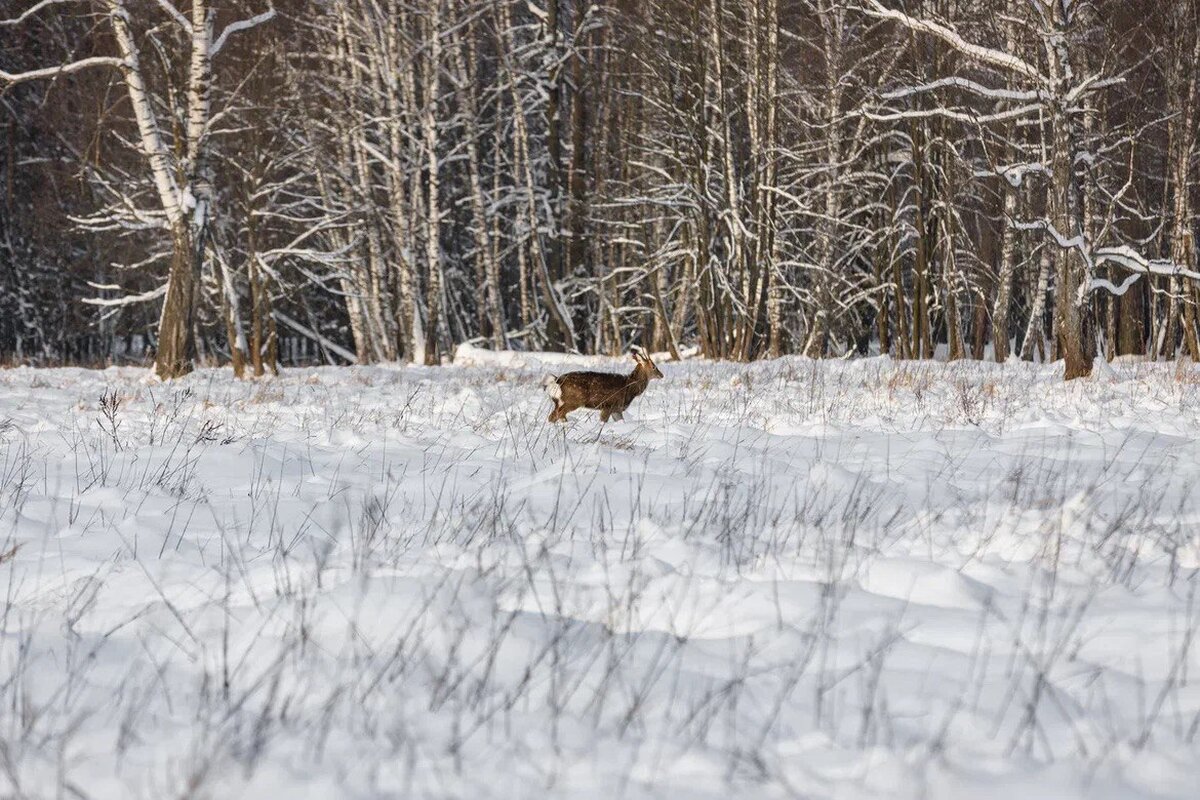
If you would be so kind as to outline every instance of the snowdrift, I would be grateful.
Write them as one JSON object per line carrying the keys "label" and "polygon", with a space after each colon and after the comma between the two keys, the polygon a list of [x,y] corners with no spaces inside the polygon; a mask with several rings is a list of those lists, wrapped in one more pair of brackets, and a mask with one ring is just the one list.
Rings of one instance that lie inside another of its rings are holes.
{"label": "snowdrift", "polygon": [[615,425],[582,413],[565,425],[549,425],[541,374],[579,367],[626,369],[629,361],[460,349],[452,367],[292,369],[275,380],[236,382],[227,371],[201,371],[173,385],[154,384],[141,370],[0,370],[0,797],[768,798],[1195,797],[1200,719],[1195,591],[1200,555],[1200,380],[1193,371],[1123,362],[1093,380],[1063,384],[1054,366],[783,361],[746,365],[659,361],[664,373]]}

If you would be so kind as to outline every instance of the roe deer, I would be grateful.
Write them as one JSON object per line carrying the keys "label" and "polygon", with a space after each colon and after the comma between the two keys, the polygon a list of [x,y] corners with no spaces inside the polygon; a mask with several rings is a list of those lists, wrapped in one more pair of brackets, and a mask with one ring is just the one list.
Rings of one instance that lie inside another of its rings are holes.
{"label": "roe deer", "polygon": [[588,371],[571,372],[558,377],[551,375],[544,378],[543,387],[556,406],[548,417],[549,422],[565,421],[567,413],[582,407],[599,410],[601,421],[606,423],[610,417],[618,421],[623,420],[623,412],[646,388],[650,380],[664,377],[644,349],[634,345],[630,352],[637,364],[631,374],[625,375]]}

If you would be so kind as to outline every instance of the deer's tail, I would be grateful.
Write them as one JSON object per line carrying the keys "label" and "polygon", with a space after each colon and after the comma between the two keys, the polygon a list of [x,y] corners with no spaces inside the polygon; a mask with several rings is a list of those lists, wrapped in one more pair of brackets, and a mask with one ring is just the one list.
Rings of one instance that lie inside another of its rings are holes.
{"label": "deer's tail", "polygon": [[547,375],[542,381],[542,388],[549,397],[557,402],[562,399],[562,391],[557,377],[553,375]]}

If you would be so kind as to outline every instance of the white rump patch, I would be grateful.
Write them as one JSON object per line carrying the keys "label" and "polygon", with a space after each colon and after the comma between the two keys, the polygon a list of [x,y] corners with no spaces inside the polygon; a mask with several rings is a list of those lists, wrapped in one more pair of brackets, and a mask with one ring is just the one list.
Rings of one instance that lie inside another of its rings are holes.
{"label": "white rump patch", "polygon": [[562,390],[555,375],[547,375],[542,382],[543,389],[549,397],[557,401],[561,400],[562,396]]}

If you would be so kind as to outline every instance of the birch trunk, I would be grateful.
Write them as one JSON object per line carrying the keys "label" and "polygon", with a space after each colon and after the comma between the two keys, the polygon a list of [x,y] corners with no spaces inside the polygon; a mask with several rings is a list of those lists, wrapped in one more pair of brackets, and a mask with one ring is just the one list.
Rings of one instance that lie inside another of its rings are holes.
{"label": "birch trunk", "polygon": [[[122,72],[138,128],[141,148],[148,161],[160,202],[167,218],[171,238],[172,250],[167,289],[160,314],[158,340],[155,357],[155,373],[166,380],[191,372],[195,351],[194,327],[195,307],[195,288],[199,277],[200,255],[204,245],[205,208],[199,206],[189,220],[184,203],[184,195],[178,187],[141,71],[138,49],[129,26],[129,16],[123,0],[107,0],[108,16],[123,61]],[[207,76],[192,72],[189,94],[189,132],[202,131],[208,120],[196,117],[207,109]],[[197,2],[192,16],[206,23],[196,27],[193,40],[193,70],[198,62],[206,70],[208,62],[207,48],[201,38],[209,32],[205,2]],[[193,154],[193,164],[201,159],[202,133],[193,138],[197,151]],[[199,242],[193,238],[194,233],[199,233]],[[200,51],[195,50],[198,40],[201,45]]]}
{"label": "birch trunk", "polygon": [[1041,249],[1039,257],[1039,270],[1032,298],[1031,311],[1022,345],[1021,358],[1027,361],[1032,359],[1035,346],[1041,351],[1044,338],[1044,319],[1046,311],[1046,300],[1049,289],[1049,281],[1051,266],[1050,244],[1045,244]]}
{"label": "birch trunk", "polygon": [[[1171,234],[1171,259],[1174,264],[1193,270],[1193,233],[1191,229],[1192,209],[1190,179],[1197,123],[1196,93],[1197,89],[1197,64],[1200,59],[1200,35],[1193,39],[1190,54],[1184,50],[1182,41],[1175,44],[1175,55],[1171,79],[1171,93],[1177,116],[1171,121],[1172,133],[1171,139],[1173,162],[1173,222]],[[1175,322],[1182,308],[1183,342],[1192,361],[1200,364],[1200,342],[1197,338],[1194,285],[1172,278],[1171,321]],[[1187,20],[1195,20],[1195,1],[1191,0],[1182,11],[1192,12],[1180,15]],[[1171,347],[1175,346],[1176,335],[1173,330],[1167,337]]]}
{"label": "birch trunk", "polygon": [[[1051,119],[1052,152],[1051,167],[1052,184],[1050,202],[1051,222],[1060,234],[1069,239],[1079,234],[1072,213],[1071,202],[1075,146],[1073,127],[1070,119],[1068,78],[1070,70],[1065,40],[1070,33],[1068,12],[1057,4],[1053,4],[1052,18],[1055,30],[1047,46],[1048,61],[1052,80]],[[1089,375],[1092,367],[1083,328],[1083,296],[1080,290],[1084,275],[1080,257],[1074,248],[1066,248],[1056,245],[1057,275],[1055,305],[1060,354],[1064,361],[1064,378],[1069,380]]]}
{"label": "birch trunk", "polygon": [[426,300],[427,332],[424,360],[425,365],[436,365],[440,363],[442,293],[443,287],[440,236],[439,134],[437,117],[441,66],[441,0],[433,0],[428,7],[429,16],[425,19],[427,56],[423,71],[424,85],[421,127],[426,160],[426,191],[425,238],[428,279]]}
{"label": "birch trunk", "polygon": [[[997,363],[1002,363],[1009,358],[1009,339],[1011,296],[1016,267],[1016,223],[1018,187],[1010,186],[1006,179],[1002,188],[1004,193],[1001,226],[1001,241],[997,288],[992,313],[993,342],[994,358]],[[1017,53],[1018,0],[1008,0],[1006,9],[1008,18],[1005,25],[1005,48],[1008,53]],[[1015,134],[1015,125],[1007,125],[1007,138],[1010,142]],[[1007,85],[1011,90],[1017,87],[1012,75],[1007,78]],[[1011,148],[1005,147],[1005,156],[1011,156]]]}

